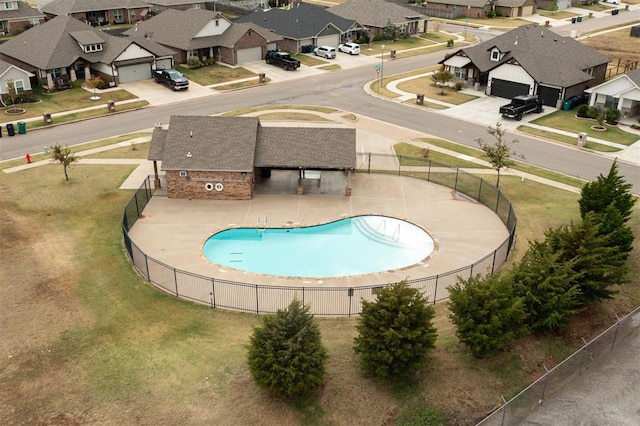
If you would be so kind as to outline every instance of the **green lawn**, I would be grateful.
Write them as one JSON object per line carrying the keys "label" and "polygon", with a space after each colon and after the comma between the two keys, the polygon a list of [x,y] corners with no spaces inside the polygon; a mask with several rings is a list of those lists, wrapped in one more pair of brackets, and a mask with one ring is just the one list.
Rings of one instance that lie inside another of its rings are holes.
{"label": "green lawn", "polygon": [[96,91],[102,99],[94,101],[90,98],[94,93],[80,88],[76,88],[52,93],[36,95],[39,102],[35,103],[28,103],[16,105],[26,110],[24,114],[8,116],[5,112],[6,108],[0,109],[4,112],[0,117],[0,124],[11,122],[21,121],[26,118],[41,117],[45,113],[55,113],[85,108],[104,104],[105,110],[107,101],[112,100],[116,102],[131,99],[136,99],[136,96],[124,90],[119,90],[104,92]]}
{"label": "green lawn", "polygon": [[426,98],[437,100],[456,105],[464,103],[478,98],[477,96],[471,95],[456,91],[454,89],[447,87],[443,88],[435,85],[434,82],[430,76],[426,76],[413,79],[399,83],[396,87],[400,90],[410,93],[417,94],[424,94]]}
{"label": "green lawn", "polygon": [[489,167],[459,158],[454,155],[448,155],[437,151],[419,147],[411,144],[402,142],[394,145],[394,150],[396,154],[400,159],[400,166],[423,166],[425,167],[429,165],[429,160],[437,164],[455,168],[467,168],[486,169]]}
{"label": "green lawn", "polygon": [[257,77],[256,74],[244,68],[240,67],[234,68],[219,64],[215,64],[195,69],[191,69],[177,65],[176,69],[185,75],[188,79],[205,86],[241,79],[253,77]]}
{"label": "green lawn", "polygon": [[531,123],[543,126],[571,132],[577,134],[583,132],[587,133],[588,137],[595,138],[628,146],[640,140],[640,136],[627,132],[616,127],[608,127],[607,131],[603,132],[594,131],[590,127],[597,124],[597,122],[590,120],[579,119],[575,117],[576,110],[566,111],[560,110],[555,112],[533,120]]}

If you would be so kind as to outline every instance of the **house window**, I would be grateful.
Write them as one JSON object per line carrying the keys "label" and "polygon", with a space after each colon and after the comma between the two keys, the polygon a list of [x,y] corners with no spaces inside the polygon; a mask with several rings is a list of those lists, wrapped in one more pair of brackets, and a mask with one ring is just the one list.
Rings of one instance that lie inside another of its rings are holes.
{"label": "house window", "polygon": [[215,25],[216,27],[219,26],[219,21],[217,18],[215,21]]}
{"label": "house window", "polygon": [[36,26],[40,24],[40,19],[36,18],[32,18],[34,19],[29,19],[29,25],[34,26]]}
{"label": "house window", "polygon": [[493,49],[491,52],[491,60],[494,61],[499,61],[500,57],[500,51],[497,49]]}
{"label": "house window", "polygon": [[192,50],[188,51],[188,58],[191,57],[198,57],[198,50]]}
{"label": "house window", "polygon": [[124,21],[123,17],[123,13],[121,9],[117,9],[113,11],[113,15],[114,21],[118,22],[119,21]]}
{"label": "house window", "polygon": [[455,67],[454,68],[454,74],[455,78],[461,79],[465,79],[466,75],[465,68]]}
{"label": "house window", "polygon": [[51,74],[53,78],[61,78],[63,75],[63,68],[55,68],[51,70]]}
{"label": "house window", "polygon": [[92,44],[90,45],[85,45],[84,47],[84,51],[87,53],[102,51],[104,49],[103,48],[102,44]]}
{"label": "house window", "polygon": [[587,69],[583,71],[589,75],[589,76],[593,76],[593,68],[587,68]]}
{"label": "house window", "polygon": [[13,80],[15,92],[19,94],[24,92],[24,84],[23,80]]}
{"label": "house window", "polygon": [[15,1],[12,1],[8,2],[4,2],[4,9],[7,10],[14,10],[18,9],[18,3]]}
{"label": "house window", "polygon": [[130,10],[129,13],[130,21],[132,22],[136,20],[136,11],[134,10]]}
{"label": "house window", "polygon": [[193,4],[193,8],[196,9],[201,9],[201,5],[199,4]]}
{"label": "house window", "polygon": [[607,95],[605,102],[605,109],[610,109],[617,108],[618,104],[618,98],[616,98],[612,96]]}

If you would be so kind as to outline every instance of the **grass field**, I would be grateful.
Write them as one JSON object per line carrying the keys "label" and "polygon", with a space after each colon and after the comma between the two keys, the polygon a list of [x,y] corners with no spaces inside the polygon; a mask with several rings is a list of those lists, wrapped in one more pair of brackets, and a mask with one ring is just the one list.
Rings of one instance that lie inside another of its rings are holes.
{"label": "grass field", "polygon": [[612,60],[612,65],[617,63],[617,59],[637,61],[640,61],[640,50],[638,38],[631,37],[629,28],[613,31],[596,35],[598,36],[589,37],[579,40],[584,44],[597,50]]}
{"label": "grass field", "polygon": [[[51,164],[11,174],[0,173],[0,317],[4,332],[0,344],[0,412],[4,424],[80,425],[85,424],[118,425],[124,424],[309,425],[392,425],[423,403],[447,417],[449,424],[470,425],[501,402],[500,395],[509,397],[541,373],[543,362],[549,369],[589,337],[640,303],[638,284],[626,285],[617,298],[592,309],[596,314],[579,316],[567,334],[553,339],[523,339],[506,353],[480,361],[473,358],[457,341],[444,304],[436,305],[439,338],[428,365],[412,379],[396,383],[380,383],[362,373],[352,349],[356,318],[317,318],[330,357],[325,384],[310,400],[291,401],[271,396],[254,386],[245,363],[247,338],[259,321],[259,316],[215,310],[174,298],[153,288],[133,270],[124,251],[120,226],[122,209],[133,193],[117,189],[134,167],[118,165],[83,165],[81,161],[70,169],[70,182],[65,182],[61,166]],[[577,195],[514,177],[502,177],[501,188],[514,204],[519,219],[515,256],[525,251],[529,239],[540,238],[545,230],[578,219]],[[636,242],[633,258],[633,283],[637,283],[640,245]],[[640,214],[636,211],[631,222],[637,236],[640,231]],[[133,159],[146,155],[147,144],[130,153]],[[129,146],[114,152],[114,156],[125,156]],[[5,168],[19,161],[0,164]]]}

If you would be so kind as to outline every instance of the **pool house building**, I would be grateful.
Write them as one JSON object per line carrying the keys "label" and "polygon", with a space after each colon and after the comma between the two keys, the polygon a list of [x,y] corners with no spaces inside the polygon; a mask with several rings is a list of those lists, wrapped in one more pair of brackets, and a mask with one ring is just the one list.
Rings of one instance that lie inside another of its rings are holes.
{"label": "pool house building", "polygon": [[356,129],[343,127],[295,127],[276,125],[265,125],[256,117],[184,116],[171,116],[168,128],[158,125],[154,128],[148,158],[154,162],[155,184],[159,188],[158,161],[165,172],[167,197],[172,198],[214,200],[250,200],[259,186],[267,187],[269,192],[296,193],[300,195],[311,192],[335,191],[337,186],[344,195],[351,195],[350,175],[356,164]]}

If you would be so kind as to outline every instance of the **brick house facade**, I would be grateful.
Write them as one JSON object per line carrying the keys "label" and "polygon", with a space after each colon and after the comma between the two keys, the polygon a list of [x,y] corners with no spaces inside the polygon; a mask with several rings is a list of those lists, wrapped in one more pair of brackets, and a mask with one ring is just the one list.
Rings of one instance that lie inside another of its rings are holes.
{"label": "brick house facade", "polygon": [[[258,118],[248,117],[172,116],[167,129],[156,127],[153,133],[148,159],[154,162],[154,170],[157,170],[157,162],[161,162],[166,175],[166,188],[168,198],[212,200],[252,200],[257,175],[268,180],[272,169],[289,170],[305,170],[350,172],[356,166],[356,129],[338,127],[310,128],[262,126]],[[345,195],[350,194],[350,188],[345,187]],[[160,181],[156,172],[156,187]]]}

